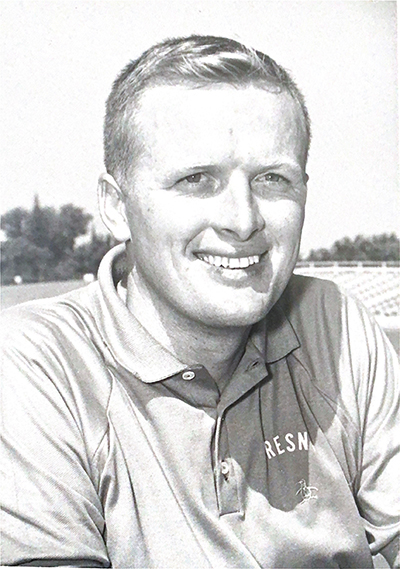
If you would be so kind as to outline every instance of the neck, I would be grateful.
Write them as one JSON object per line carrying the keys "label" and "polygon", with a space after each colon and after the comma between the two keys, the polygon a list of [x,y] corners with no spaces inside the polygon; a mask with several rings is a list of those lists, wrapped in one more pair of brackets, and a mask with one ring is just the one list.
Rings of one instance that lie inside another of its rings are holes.
{"label": "neck", "polygon": [[229,380],[243,354],[250,329],[249,327],[236,327],[214,328],[195,321],[189,320],[177,312],[170,309],[147,294],[138,286],[133,274],[129,275],[127,283],[127,306],[130,311],[147,331],[162,345],[172,353],[183,363],[188,365],[199,364],[204,366],[221,387]]}

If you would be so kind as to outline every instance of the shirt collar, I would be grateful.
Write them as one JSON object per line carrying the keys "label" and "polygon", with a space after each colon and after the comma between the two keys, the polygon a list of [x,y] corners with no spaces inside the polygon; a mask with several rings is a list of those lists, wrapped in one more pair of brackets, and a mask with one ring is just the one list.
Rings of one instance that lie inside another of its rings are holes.
{"label": "shirt collar", "polygon": [[[100,265],[98,275],[99,293],[95,317],[104,343],[112,355],[114,360],[145,383],[154,383],[180,373],[190,366],[180,361],[170,352],[154,339],[127,308],[117,292],[116,285],[123,276],[125,267],[125,245],[121,244],[115,247],[105,255]],[[300,345],[297,337],[289,321],[278,303],[270,312],[265,319],[255,325],[251,331],[245,353],[238,368],[247,367],[257,360],[264,359],[268,364],[281,359]]]}
{"label": "shirt collar", "polygon": [[300,347],[300,341],[293,327],[282,306],[284,300],[285,292],[263,321],[265,324],[265,359],[267,363],[273,363],[283,358],[296,349]]}
{"label": "shirt collar", "polygon": [[121,244],[115,247],[105,255],[99,267],[98,278],[100,292],[96,318],[103,340],[116,363],[122,366],[146,383],[151,383],[165,379],[182,371],[187,367],[154,339],[127,308],[124,302],[117,293],[116,286],[124,272],[125,254],[125,245]]}

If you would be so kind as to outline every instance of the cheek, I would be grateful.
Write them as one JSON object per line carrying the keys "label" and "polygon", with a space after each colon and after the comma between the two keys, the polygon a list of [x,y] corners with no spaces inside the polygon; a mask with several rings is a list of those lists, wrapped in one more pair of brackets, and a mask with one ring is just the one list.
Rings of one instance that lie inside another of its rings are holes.
{"label": "cheek", "polygon": [[287,239],[288,243],[290,242],[294,245],[300,242],[301,235],[304,219],[304,208],[297,206],[287,215],[286,222],[282,228],[283,236]]}
{"label": "cheek", "polygon": [[140,258],[147,253],[146,252],[151,251],[150,259],[152,258],[157,250],[157,248],[153,244],[161,240],[158,229],[154,227],[152,220],[152,214],[151,209],[147,207],[143,209],[131,206],[126,210],[126,214],[131,236],[132,251],[136,259]]}
{"label": "cheek", "polygon": [[176,251],[182,252],[186,243],[190,238],[190,232],[191,216],[182,211],[182,208],[173,207],[169,201],[165,200],[154,201],[148,199],[132,201],[127,209],[127,217],[131,233],[131,240],[137,257],[144,258],[150,255],[153,263],[162,263],[176,256]]}
{"label": "cheek", "polygon": [[262,213],[265,223],[266,232],[271,233],[273,238],[279,246],[292,246],[299,241],[304,220],[304,207],[298,203],[292,200],[282,200],[271,203],[263,204]]}
{"label": "cheek", "polygon": [[146,235],[150,236],[159,229],[159,224],[157,221],[158,216],[156,209],[150,200],[144,197],[140,198],[140,196],[133,196],[126,205],[126,213],[133,240],[139,241],[147,236]]}

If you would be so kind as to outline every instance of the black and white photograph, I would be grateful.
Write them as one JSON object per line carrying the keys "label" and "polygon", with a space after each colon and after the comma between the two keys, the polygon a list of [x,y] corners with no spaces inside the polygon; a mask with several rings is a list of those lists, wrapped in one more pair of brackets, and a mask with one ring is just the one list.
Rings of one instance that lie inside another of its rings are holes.
{"label": "black and white photograph", "polygon": [[377,569],[400,568],[400,371],[400,238],[397,1],[384,0],[3,0],[0,4],[1,225],[0,566],[139,568],[143,569]]}

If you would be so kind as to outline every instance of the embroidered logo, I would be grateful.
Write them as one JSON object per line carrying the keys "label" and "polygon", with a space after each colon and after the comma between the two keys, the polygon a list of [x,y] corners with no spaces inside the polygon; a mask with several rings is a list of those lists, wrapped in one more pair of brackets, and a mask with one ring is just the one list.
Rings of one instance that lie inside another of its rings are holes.
{"label": "embroidered logo", "polygon": [[300,487],[296,493],[297,496],[299,493],[302,499],[303,500],[299,503],[302,504],[311,500],[317,500],[318,498],[319,497],[315,494],[318,492],[318,488],[317,488],[313,486],[309,486],[307,485],[305,480],[303,479],[297,483],[301,486]]}

